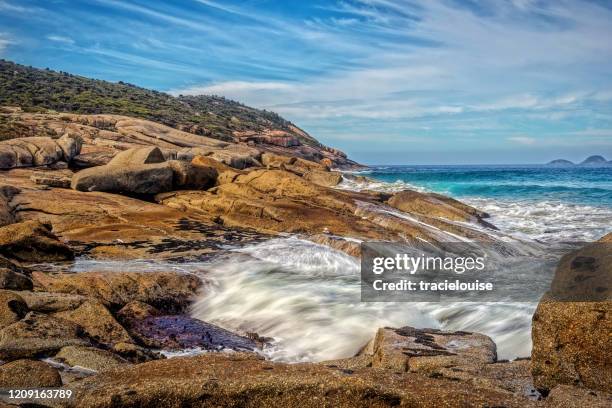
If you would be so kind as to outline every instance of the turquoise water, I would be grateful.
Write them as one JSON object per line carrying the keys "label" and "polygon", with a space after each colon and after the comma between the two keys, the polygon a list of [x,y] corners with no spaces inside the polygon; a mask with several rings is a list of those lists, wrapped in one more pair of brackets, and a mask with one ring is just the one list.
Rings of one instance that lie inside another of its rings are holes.
{"label": "turquoise water", "polygon": [[612,207],[612,167],[592,168],[554,168],[543,166],[381,166],[372,168],[369,176],[378,180],[388,182],[400,181],[432,191],[448,194],[458,198],[471,197],[501,199],[546,201],[556,201],[567,203]]}
{"label": "turquoise water", "polygon": [[370,181],[347,178],[340,188],[362,190],[366,189],[391,192],[407,189],[436,192],[451,196],[491,214],[490,221],[504,232],[527,238],[549,242],[560,241],[593,241],[612,231],[612,167],[591,168],[583,167],[557,168],[544,166],[372,166],[369,170],[359,173],[368,177]]}

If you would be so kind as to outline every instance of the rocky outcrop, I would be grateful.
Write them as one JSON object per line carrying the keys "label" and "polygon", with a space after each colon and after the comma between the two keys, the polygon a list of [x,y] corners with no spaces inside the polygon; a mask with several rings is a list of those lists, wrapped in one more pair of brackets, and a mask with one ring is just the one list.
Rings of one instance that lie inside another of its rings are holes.
{"label": "rocky outcrop", "polygon": [[[430,242],[439,242],[445,239],[444,231],[488,242],[491,237],[473,228],[440,219],[412,214],[408,217],[395,214],[380,202],[388,196],[366,193],[353,193],[326,188],[286,170],[266,170],[260,169],[236,176],[233,181],[202,192],[189,191],[173,192],[156,196],[158,202],[181,211],[197,211],[215,222],[234,228],[250,228],[263,233],[295,233],[318,237],[317,242],[332,242],[321,238],[321,234],[364,240],[395,240],[401,242],[409,242],[416,239],[425,239]],[[431,228],[424,220],[432,221]]]}
{"label": "rocky outcrop", "polygon": [[558,385],[550,392],[546,399],[545,407],[562,408],[582,408],[586,407],[593,408],[609,408],[612,404],[612,394],[608,392],[596,391],[598,392],[584,388],[566,385]]}
{"label": "rocky outcrop", "polygon": [[33,169],[16,169],[3,173],[5,183],[19,187],[22,191],[13,197],[11,204],[15,216],[25,221],[37,221],[53,225],[53,232],[80,254],[103,259],[169,259],[175,261],[190,259],[201,259],[225,246],[230,239],[235,244],[261,239],[263,235],[247,230],[240,230],[223,226],[209,217],[193,210],[188,213],[157,204],[116,194],[97,192],[83,192],[70,189],[41,188],[30,180]]}
{"label": "rocky outcrop", "polygon": [[562,258],[557,268],[550,290],[541,300],[533,317],[532,332],[533,345],[532,354],[532,371],[535,385],[546,393],[558,384],[576,385],[598,390],[607,391],[612,389],[612,325],[612,252],[609,247],[612,243],[612,234]]}
{"label": "rocky outcrop", "polygon": [[482,220],[489,217],[488,214],[454,199],[435,193],[422,193],[409,190],[405,190],[394,194],[387,200],[387,204],[404,212],[430,217],[437,217],[447,219],[452,221],[475,222],[483,222]]}
{"label": "rocky outcrop", "polygon": [[117,310],[129,303],[135,301],[143,302],[165,311],[175,311],[184,309],[201,284],[200,279],[193,275],[173,272],[151,272],[145,273],[112,271],[110,272],[87,272],[75,274],[50,274],[39,272],[33,272],[33,279],[36,286],[44,291],[85,296],[97,299],[112,310]]}
{"label": "rocky outcrop", "polygon": [[0,365],[0,389],[21,389],[38,388],[59,387],[63,384],[60,375],[57,369],[41,361],[22,359]]}
{"label": "rocky outcrop", "polygon": [[50,225],[41,223],[37,221],[26,221],[22,222],[0,227],[0,255],[22,262],[50,262],[70,260],[74,258],[73,251],[66,245],[58,240],[57,236],[51,232]]}
{"label": "rocky outcrop", "polygon": [[27,137],[7,140],[0,142],[0,169],[7,169],[19,167],[42,166],[51,164],[61,161],[70,162],[80,152],[81,146],[81,142],[80,138],[71,134],[66,134],[58,139],[53,139],[49,137]]}
{"label": "rocky outcrop", "polygon": [[186,406],[199,407],[243,405],[258,406],[307,407],[332,406],[337,407],[384,407],[399,406],[422,407],[447,406],[491,406],[524,407],[532,405],[529,401],[506,392],[477,387],[466,388],[464,384],[444,379],[434,379],[418,374],[401,374],[380,370],[345,370],[313,364],[283,364],[264,361],[253,355],[215,353],[189,358],[177,358],[106,370],[96,376],[84,379],[67,386],[75,392],[75,398],[66,403],[70,406],[110,407],[145,406],[159,405],[161,401],[168,406]]}

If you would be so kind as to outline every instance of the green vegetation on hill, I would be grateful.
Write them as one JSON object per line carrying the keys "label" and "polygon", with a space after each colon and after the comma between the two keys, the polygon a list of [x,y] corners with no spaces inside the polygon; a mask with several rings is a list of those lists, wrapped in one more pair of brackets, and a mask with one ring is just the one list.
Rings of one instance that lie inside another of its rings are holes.
{"label": "green vegetation on hill", "polygon": [[232,140],[233,131],[261,131],[265,129],[284,130],[299,138],[305,144],[319,144],[313,139],[302,136],[292,131],[290,127],[295,125],[272,112],[252,108],[220,96],[184,96],[174,97],[165,93],[146,89],[122,82],[115,83],[78,76],[67,73],[28,67],[4,60],[0,60],[0,105],[9,106],[19,106],[26,111],[43,112],[49,109],[54,111],[90,114],[116,114],[142,118],[158,122],[179,129],[223,140]]}

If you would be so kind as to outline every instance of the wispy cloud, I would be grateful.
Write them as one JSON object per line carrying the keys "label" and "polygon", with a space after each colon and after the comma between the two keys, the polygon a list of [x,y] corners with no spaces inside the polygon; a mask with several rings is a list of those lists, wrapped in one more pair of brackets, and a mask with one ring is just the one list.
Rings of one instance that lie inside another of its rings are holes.
{"label": "wispy cloud", "polygon": [[75,42],[72,38],[64,36],[58,35],[48,35],[46,38],[51,41],[71,45],[73,45]]}
{"label": "wispy cloud", "polygon": [[14,40],[11,39],[8,34],[4,33],[0,33],[0,55],[2,55],[4,51],[10,44],[14,44]]}
{"label": "wispy cloud", "polygon": [[536,143],[536,139],[532,137],[524,136],[515,136],[507,138],[509,141],[523,145],[533,145]]}

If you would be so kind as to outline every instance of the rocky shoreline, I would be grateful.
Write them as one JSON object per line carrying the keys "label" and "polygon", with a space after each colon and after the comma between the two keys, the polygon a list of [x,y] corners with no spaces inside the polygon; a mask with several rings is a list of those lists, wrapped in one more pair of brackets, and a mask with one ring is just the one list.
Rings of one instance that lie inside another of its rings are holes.
{"label": "rocky shoreline", "polygon": [[[99,407],[134,406],[536,406],[610,406],[612,354],[609,286],[600,291],[600,302],[572,302],[557,300],[561,290],[596,275],[611,276],[612,261],[605,245],[610,236],[565,257],[559,264],[553,286],[534,314],[532,359],[498,362],[494,341],[482,334],[411,328],[380,328],[375,337],[352,358],[316,363],[289,364],[266,361],[259,351],[270,340],[253,333],[234,333],[188,316],[187,310],[203,284],[196,275],[174,271],[139,272],[121,271],[66,272],[73,259],[116,260],[162,260],[176,263],[209,259],[228,249],[287,233],[358,256],[360,240],[443,243],[450,235],[486,242],[492,239],[485,231],[495,229],[483,212],[442,195],[405,191],[394,194],[335,190],[344,175],[330,169],[354,164],[338,151],[300,146],[281,146],[267,142],[223,142],[144,120],[110,115],[32,114],[5,108],[1,114],[28,128],[34,136],[0,141],[0,388],[63,387],[74,391],[75,398],[51,405]],[[196,348],[204,352],[199,356],[164,358],[164,353]]]}

